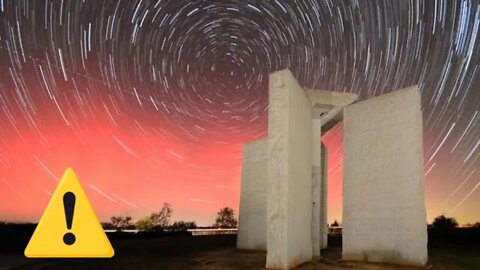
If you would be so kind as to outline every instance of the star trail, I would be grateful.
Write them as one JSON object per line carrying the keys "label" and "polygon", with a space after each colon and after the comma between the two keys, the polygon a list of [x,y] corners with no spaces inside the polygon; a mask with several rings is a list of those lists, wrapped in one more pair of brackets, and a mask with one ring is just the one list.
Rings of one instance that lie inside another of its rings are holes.
{"label": "star trail", "polygon": [[[441,213],[454,216],[462,223],[480,221],[480,198],[480,1],[366,1],[298,0],[294,1],[212,0],[192,1],[104,0],[0,0],[0,219],[37,220],[65,168],[70,165],[75,169],[100,217],[105,219],[114,214],[129,214],[139,217],[159,208],[165,200],[173,204],[175,218],[196,219],[199,224],[211,224],[218,208],[228,206],[238,209],[242,143],[267,137],[268,73],[289,67],[304,87],[356,93],[363,99],[415,84],[419,85],[422,94],[425,146],[426,201],[429,221]],[[342,129],[341,124],[323,137],[329,151],[329,220],[341,219]]]}

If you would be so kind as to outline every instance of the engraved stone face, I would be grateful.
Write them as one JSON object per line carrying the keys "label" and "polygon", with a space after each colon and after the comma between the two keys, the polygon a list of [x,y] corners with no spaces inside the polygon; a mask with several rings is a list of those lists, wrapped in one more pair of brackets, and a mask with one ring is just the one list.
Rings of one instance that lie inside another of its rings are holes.
{"label": "engraved stone face", "polygon": [[344,120],[344,167],[343,202],[343,260],[360,260],[419,265],[424,265],[427,261],[427,242],[426,213],[424,199],[423,140],[422,129],[422,117],[420,105],[420,95],[417,87],[411,87],[349,106],[345,109]]}
{"label": "engraved stone face", "polygon": [[269,109],[269,133],[267,213],[267,268],[288,269],[312,259],[312,236],[311,231],[312,209],[312,137],[311,104],[304,90],[300,87],[290,71],[284,70],[271,74],[269,94],[270,98]]}
{"label": "engraved stone face", "polygon": [[267,245],[266,240],[266,214],[267,200],[266,196],[267,192],[267,156],[268,142],[266,139],[248,143],[243,146],[243,158],[241,191],[239,223],[239,229],[237,239],[237,248],[242,249],[266,250]]}

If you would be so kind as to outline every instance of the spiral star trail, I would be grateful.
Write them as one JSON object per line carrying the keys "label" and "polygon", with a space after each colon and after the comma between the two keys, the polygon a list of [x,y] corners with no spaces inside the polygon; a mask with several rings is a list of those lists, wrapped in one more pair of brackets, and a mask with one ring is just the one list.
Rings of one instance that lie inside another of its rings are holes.
{"label": "spiral star trail", "polygon": [[[211,224],[217,210],[226,205],[238,210],[242,143],[267,137],[268,73],[289,67],[304,87],[358,93],[361,100],[418,83],[422,96],[425,148],[426,201],[429,221],[441,213],[455,216],[460,223],[480,221],[480,198],[480,36],[480,1],[325,1],[307,0],[289,1],[217,0],[213,1],[83,0],[0,0],[0,220],[38,220],[65,167],[71,166],[76,170],[100,218],[105,219],[114,214],[127,214],[140,217],[160,208],[165,200],[173,205],[175,219],[195,219],[200,224]],[[323,136],[330,153],[329,187],[329,220],[341,219],[342,129],[341,125]]]}

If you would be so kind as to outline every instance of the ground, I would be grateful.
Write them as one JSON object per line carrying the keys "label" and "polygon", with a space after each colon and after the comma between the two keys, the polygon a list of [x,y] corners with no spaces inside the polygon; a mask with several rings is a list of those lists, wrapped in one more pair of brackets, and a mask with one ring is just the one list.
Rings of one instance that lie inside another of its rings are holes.
{"label": "ground", "polygon": [[[204,236],[192,236],[181,234],[166,236],[127,236],[109,235],[116,253],[114,258],[110,259],[28,259],[23,256],[23,245],[19,245],[15,248],[9,249],[0,249],[0,269],[111,269],[197,269],[204,270],[227,269],[264,269],[265,263],[265,252],[253,251],[240,251],[235,249],[236,235]],[[459,243],[462,241],[438,241],[431,239],[429,246],[429,254],[430,262],[427,269],[440,270],[480,269],[480,244],[477,233],[472,241],[465,244]],[[299,269],[305,270],[322,269],[424,269],[420,268],[404,267],[385,264],[369,264],[354,262],[341,262],[341,236],[329,236],[329,248],[323,251],[323,258],[319,261],[302,265]]]}

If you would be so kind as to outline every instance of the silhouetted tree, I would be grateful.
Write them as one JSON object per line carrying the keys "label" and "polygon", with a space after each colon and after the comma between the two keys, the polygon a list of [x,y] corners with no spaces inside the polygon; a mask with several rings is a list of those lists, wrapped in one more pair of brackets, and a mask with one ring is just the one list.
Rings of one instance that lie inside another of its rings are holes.
{"label": "silhouetted tree", "polygon": [[216,227],[225,228],[235,228],[237,225],[237,221],[234,216],[234,212],[232,208],[228,207],[225,207],[220,210],[217,214],[217,216],[215,224]]}
{"label": "silhouetted tree", "polygon": [[334,220],[334,221],[331,225],[331,227],[339,227],[339,225],[337,221],[338,220]]}
{"label": "silhouetted tree", "polygon": [[440,229],[452,229],[458,226],[458,224],[456,220],[452,217],[447,217],[443,215],[439,215],[441,216],[436,217],[433,222],[432,225],[433,228]]}
{"label": "silhouetted tree", "polygon": [[171,215],[173,211],[171,204],[165,202],[162,208],[159,212],[155,212],[150,215],[150,218],[155,229],[159,229],[163,230],[169,226]]}
{"label": "silhouetted tree", "polygon": [[177,221],[172,224],[171,229],[173,231],[186,231],[189,229],[193,229],[197,228],[195,221],[186,221],[188,222],[181,221]]}
{"label": "silhouetted tree", "polygon": [[122,217],[120,216],[112,216],[111,218],[111,222],[115,229],[119,229],[121,225],[122,219]]}
{"label": "silhouetted tree", "polygon": [[473,224],[472,227],[475,228],[480,228],[480,222],[477,222]]}
{"label": "silhouetted tree", "polygon": [[114,226],[116,230],[127,229],[133,227],[132,218],[131,216],[112,216],[111,218],[111,222],[113,226]]}
{"label": "silhouetted tree", "polygon": [[153,223],[150,217],[148,216],[137,221],[135,224],[136,229],[142,231],[149,231],[153,229],[154,228]]}

